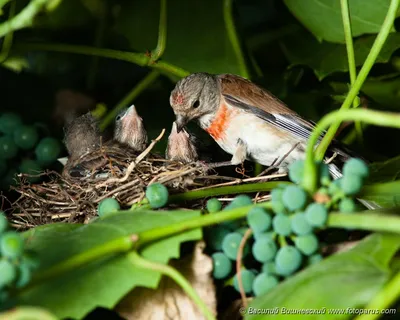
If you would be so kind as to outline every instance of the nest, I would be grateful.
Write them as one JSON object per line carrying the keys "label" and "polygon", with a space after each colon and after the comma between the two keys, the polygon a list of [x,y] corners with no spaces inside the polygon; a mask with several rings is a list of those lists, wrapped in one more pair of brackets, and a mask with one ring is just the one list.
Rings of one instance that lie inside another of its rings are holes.
{"label": "nest", "polygon": [[[100,158],[99,165],[86,177],[74,177],[65,173],[65,168],[62,175],[53,171],[48,171],[40,174],[44,181],[39,184],[30,184],[26,178],[30,175],[19,174],[20,181],[17,187],[12,187],[19,195],[18,199],[11,204],[10,215],[13,226],[25,230],[40,225],[57,222],[80,223],[86,223],[97,216],[97,204],[105,198],[112,197],[117,199],[122,208],[128,208],[134,204],[142,201],[145,197],[145,190],[148,185],[155,182],[160,182],[168,187],[170,194],[219,186],[231,185],[264,180],[269,180],[283,175],[277,175],[265,176],[265,172],[257,177],[243,179],[220,176],[200,162],[185,164],[180,162],[167,160],[157,154],[152,154],[151,150],[162,135],[153,141],[145,151],[138,155],[130,153],[120,148],[104,147],[86,157],[86,161],[95,161]],[[267,195],[263,194],[255,194],[256,202],[266,199]],[[191,202],[191,209],[202,205],[203,201]]]}

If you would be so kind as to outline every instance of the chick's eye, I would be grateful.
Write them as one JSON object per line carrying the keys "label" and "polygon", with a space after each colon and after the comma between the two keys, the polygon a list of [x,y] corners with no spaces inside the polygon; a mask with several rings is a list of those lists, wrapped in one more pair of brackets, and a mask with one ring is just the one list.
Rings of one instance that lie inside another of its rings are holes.
{"label": "chick's eye", "polygon": [[200,101],[198,100],[196,100],[193,104],[192,108],[193,107],[194,108],[198,108],[200,104]]}

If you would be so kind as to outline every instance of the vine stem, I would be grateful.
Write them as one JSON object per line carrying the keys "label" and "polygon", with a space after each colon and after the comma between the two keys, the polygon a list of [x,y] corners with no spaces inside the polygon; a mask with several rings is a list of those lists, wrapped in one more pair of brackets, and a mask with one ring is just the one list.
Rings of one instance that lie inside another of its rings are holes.
{"label": "vine stem", "polygon": [[[400,294],[400,272],[398,272],[384,287],[363,309],[370,310],[382,310],[386,308],[395,303],[398,298]],[[381,314],[377,313],[367,313],[359,316],[354,319],[357,320],[372,320],[380,318]]]}
{"label": "vine stem", "polygon": [[228,36],[237,59],[241,75],[249,80],[250,76],[246,62],[235,27],[232,10],[232,4],[233,0],[224,0],[224,7],[223,11],[224,19]]}
{"label": "vine stem", "polygon": [[5,36],[8,32],[15,31],[27,27],[31,25],[34,17],[42,8],[49,0],[32,0],[21,12],[11,19],[4,22],[0,24],[0,38]]}
{"label": "vine stem", "polygon": [[[350,11],[348,0],[341,0],[341,7],[342,19],[344,30],[345,41],[346,45],[348,62],[349,67],[350,81],[350,85],[353,86],[356,80],[356,66],[355,61],[353,41],[351,24],[350,19],[350,14],[349,9]],[[360,122],[356,122],[355,125],[356,132],[359,138],[362,139],[362,127]],[[357,96],[353,101],[353,108],[357,108],[359,104],[359,99]]]}
{"label": "vine stem", "polygon": [[161,0],[160,3],[160,13],[159,28],[157,44],[156,48],[152,51],[151,58],[151,62],[154,63],[162,56],[164,52],[166,47],[167,31],[167,4],[166,0]]}
{"label": "vine stem", "polygon": [[[3,41],[2,48],[0,54],[0,64],[4,62],[8,58],[12,45],[13,41],[14,31],[10,31],[12,32],[7,33]],[[9,20],[13,18],[15,16],[16,6],[16,1],[13,1],[10,6],[9,15]],[[2,5],[1,3],[0,6],[0,10],[1,12]]]}
{"label": "vine stem", "polygon": [[113,122],[116,116],[120,110],[124,108],[147,88],[153,83],[157,80],[160,75],[158,71],[153,70],[140,81],[121,101],[107,114],[101,122],[99,126],[100,130],[104,130],[107,126]]}
{"label": "vine stem", "polygon": [[[400,0],[391,0],[391,2],[386,16],[381,28],[369,53],[354,83],[340,109],[348,109],[358,94],[361,88],[377,58],[377,57],[383,46],[391,30],[397,14],[397,10],[399,6]],[[331,125],[318,147],[316,151],[316,158],[320,160],[323,159],[325,153],[336,132],[340,125],[340,121],[338,120]]]}
{"label": "vine stem", "polygon": [[134,63],[140,66],[148,66],[154,69],[178,76],[179,77],[184,77],[190,74],[189,72],[177,66],[171,64],[165,61],[159,61],[156,63],[150,63],[151,61],[150,57],[142,53],[138,53],[102,48],[98,48],[87,46],[63,44],[51,43],[16,42],[13,47],[14,50],[29,51],[47,51],[68,53],[89,55],[126,61],[129,62]]}
{"label": "vine stem", "polygon": [[[340,122],[345,120],[362,121],[374,125],[387,127],[400,128],[400,113],[384,112],[361,109],[353,109],[351,110],[340,110],[334,111],[324,116],[319,122],[311,134],[306,149],[306,155],[303,187],[307,190],[312,193],[315,191],[317,183],[317,170],[314,161],[314,146],[324,129],[328,127],[330,124]],[[322,159],[317,156],[316,155],[317,160]]]}
{"label": "vine stem", "polygon": [[215,320],[214,316],[207,306],[202,300],[194,289],[188,281],[175,269],[167,265],[162,264],[153,262],[143,258],[136,252],[132,252],[129,254],[129,258],[134,265],[143,269],[157,271],[164,275],[168,276],[176,282],[183,290],[193,301],[205,317],[206,319],[211,320]]}

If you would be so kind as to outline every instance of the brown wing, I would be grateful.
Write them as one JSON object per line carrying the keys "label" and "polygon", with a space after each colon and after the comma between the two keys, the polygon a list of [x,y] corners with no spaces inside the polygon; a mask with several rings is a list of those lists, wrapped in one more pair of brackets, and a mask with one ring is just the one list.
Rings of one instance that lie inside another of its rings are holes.
{"label": "brown wing", "polygon": [[223,74],[218,76],[220,83],[222,94],[228,104],[242,109],[252,113],[282,130],[284,130],[300,138],[308,139],[314,127],[313,123],[306,120],[290,109],[281,101],[266,90],[256,85],[248,80],[238,76],[229,74]]}

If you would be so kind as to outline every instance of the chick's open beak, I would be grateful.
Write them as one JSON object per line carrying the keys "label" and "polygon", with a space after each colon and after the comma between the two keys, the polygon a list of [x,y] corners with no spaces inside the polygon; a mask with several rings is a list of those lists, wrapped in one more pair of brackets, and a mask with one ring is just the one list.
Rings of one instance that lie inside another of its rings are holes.
{"label": "chick's open beak", "polygon": [[181,132],[181,131],[189,121],[190,120],[186,117],[179,114],[177,116],[176,114],[176,119],[175,124],[176,122],[177,131],[178,133]]}

